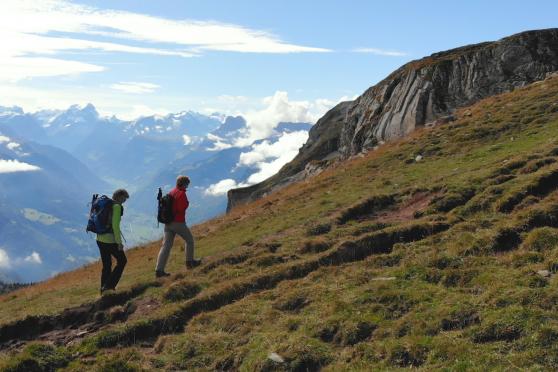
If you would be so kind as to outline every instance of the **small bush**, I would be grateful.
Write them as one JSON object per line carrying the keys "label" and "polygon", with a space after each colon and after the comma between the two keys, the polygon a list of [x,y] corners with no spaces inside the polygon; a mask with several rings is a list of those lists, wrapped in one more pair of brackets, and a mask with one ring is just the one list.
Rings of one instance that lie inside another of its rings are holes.
{"label": "small bush", "polygon": [[317,331],[316,336],[317,337],[323,341],[328,343],[333,342],[334,338],[339,330],[339,324],[338,322],[335,322],[331,323],[327,323]]}
{"label": "small bush", "polygon": [[22,353],[13,359],[4,367],[3,371],[10,372],[15,372],[54,371],[60,368],[66,367],[70,361],[70,356],[66,349],[60,348],[56,348],[50,345],[44,344],[32,344],[27,346]]}
{"label": "small bush", "polygon": [[527,236],[522,244],[522,248],[529,251],[540,252],[545,252],[551,250],[556,247],[558,247],[558,229],[549,227],[544,227],[540,228],[537,228],[531,231]]}
{"label": "small bush", "polygon": [[392,267],[398,265],[401,261],[403,257],[401,253],[384,254],[372,256],[368,259],[369,266],[377,268],[386,267]]}
{"label": "small bush", "polygon": [[540,263],[544,261],[544,256],[537,252],[521,252],[521,251],[514,254],[511,258],[511,260],[513,267],[518,268],[527,265],[536,263]]}
{"label": "small bush", "polygon": [[370,338],[372,334],[376,329],[377,325],[373,323],[364,321],[346,321],[342,322],[336,321],[328,322],[317,331],[316,336],[323,341],[329,343],[333,343],[342,346],[353,346]]}
{"label": "small bush", "polygon": [[288,371],[307,372],[320,371],[324,367],[331,362],[333,358],[328,350],[323,344],[319,345],[315,340],[303,338],[290,344],[289,346],[280,348],[277,353],[283,358],[285,362],[280,364],[269,359],[262,361],[261,365],[255,366],[255,370],[262,371]]}
{"label": "small bush", "polygon": [[541,201],[540,200],[539,198],[532,195],[530,195],[526,197],[515,207],[515,210],[520,210],[528,208],[528,207],[536,204]]}
{"label": "small bush", "polygon": [[489,210],[492,204],[502,195],[504,191],[503,187],[495,185],[497,186],[490,186],[480,193],[476,195],[466,204],[461,212],[465,216],[473,214],[478,212],[483,211]]}
{"label": "small bush", "polygon": [[373,331],[377,328],[376,324],[368,322],[364,322],[347,322],[341,325],[340,329],[337,332],[332,341],[343,346],[351,346],[364,341],[368,339],[372,335]]}
{"label": "small bush", "polygon": [[354,231],[352,235],[356,236],[367,233],[374,232],[378,231],[391,226],[392,225],[380,222],[374,222],[374,223],[363,225],[359,225]]}
{"label": "small bush", "polygon": [[267,254],[269,255],[264,255],[256,257],[252,259],[247,262],[247,265],[255,265],[259,267],[267,267],[282,263],[284,262],[284,258],[281,256],[273,254]]}
{"label": "small bush", "polygon": [[478,324],[480,321],[480,317],[478,313],[474,307],[470,305],[466,304],[458,304],[460,305],[451,309],[446,315],[442,316],[440,323],[440,328],[446,331],[454,330],[459,329],[463,329],[474,324]]}
{"label": "small bush", "polygon": [[535,172],[541,168],[548,165],[552,164],[556,162],[556,159],[549,157],[547,158],[531,160],[519,171],[519,173],[526,174]]}
{"label": "small bush", "polygon": [[427,346],[415,343],[403,345],[401,344],[396,345],[389,351],[388,358],[391,364],[400,367],[419,367],[424,364],[427,358],[429,350]]}
{"label": "small bush", "polygon": [[290,296],[286,299],[282,299],[273,304],[273,308],[278,309],[276,310],[295,312],[300,310],[309,304],[310,302],[307,297],[301,294],[297,294],[299,295]]}
{"label": "small bush", "polygon": [[472,332],[471,339],[476,343],[484,343],[500,341],[504,341],[508,342],[513,341],[519,338],[524,334],[527,323],[532,320],[530,314],[526,310],[517,308],[505,308],[507,309],[492,314],[489,318],[485,320],[475,329]]}
{"label": "small bush", "polygon": [[319,224],[311,226],[307,229],[306,234],[308,236],[315,236],[319,235],[326,234],[331,231],[332,227],[330,223],[321,223],[323,224]]}
{"label": "small bush", "polygon": [[100,348],[108,348],[117,345],[121,337],[122,336],[120,332],[114,331],[104,331],[97,335],[98,336],[94,339],[94,343],[95,347]]}
{"label": "small bush", "polygon": [[493,322],[489,324],[481,327],[473,334],[473,341],[477,343],[483,343],[501,341],[512,341],[518,339],[522,334],[523,330],[521,326],[514,324],[507,324],[500,322]]}
{"label": "small bush", "polygon": [[314,238],[316,239],[306,240],[303,245],[303,246],[298,249],[299,253],[305,254],[314,253],[319,253],[329,249],[331,247],[331,243],[330,243],[326,240],[322,238]]}
{"label": "small bush", "polygon": [[369,198],[348,208],[343,211],[337,221],[339,225],[340,224],[344,224],[352,220],[356,220],[373,214],[394,204],[395,203],[395,199],[394,195],[377,195]]}
{"label": "small bush", "polygon": [[463,263],[463,259],[461,257],[457,257],[453,256],[453,257],[446,255],[442,255],[430,261],[429,265],[430,267],[434,267],[441,270],[448,268],[457,268],[461,267]]}
{"label": "small bush", "polygon": [[447,212],[459,206],[464,204],[472,198],[475,194],[474,189],[470,188],[465,188],[461,189],[453,190],[439,197],[432,200],[431,204],[434,210],[438,212]]}
{"label": "small bush", "polygon": [[547,286],[548,284],[548,279],[544,278],[534,272],[533,275],[529,278],[528,285],[531,288],[542,288]]}
{"label": "small bush", "polygon": [[465,286],[471,282],[478,274],[477,270],[469,269],[448,269],[444,271],[444,275],[441,281],[444,286],[449,287],[461,287]]}
{"label": "small bush", "polygon": [[552,346],[558,342],[558,331],[556,328],[552,328],[547,326],[544,326],[537,332],[536,337],[537,343],[541,346],[546,347],[550,347]]}
{"label": "small bush", "polygon": [[111,359],[101,363],[99,370],[101,372],[135,372],[140,371],[140,368],[134,365],[130,364],[125,360],[118,358],[114,358],[116,359]]}
{"label": "small bush", "polygon": [[165,300],[169,301],[174,302],[182,301],[190,299],[196,296],[202,289],[200,285],[194,282],[188,281],[182,281],[173,284],[165,291],[163,296]]}

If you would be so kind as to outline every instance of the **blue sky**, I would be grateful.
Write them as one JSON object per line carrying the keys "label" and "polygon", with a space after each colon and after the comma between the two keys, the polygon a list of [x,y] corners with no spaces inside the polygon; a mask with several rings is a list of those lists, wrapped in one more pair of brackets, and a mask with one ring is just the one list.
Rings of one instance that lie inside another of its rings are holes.
{"label": "blue sky", "polygon": [[0,105],[19,105],[28,110],[43,108],[62,108],[74,103],[92,102],[104,114],[116,114],[124,119],[147,114],[191,110],[208,113],[214,111],[265,116],[277,119],[315,120],[328,108],[340,100],[354,97],[404,63],[435,52],[472,43],[498,39],[524,30],[557,27],[558,1],[472,1],[464,2],[430,1],[284,1],[279,2],[188,0],[142,1],[120,0],[103,1],[23,0],[3,0],[0,6],[0,31],[8,42],[0,56]]}

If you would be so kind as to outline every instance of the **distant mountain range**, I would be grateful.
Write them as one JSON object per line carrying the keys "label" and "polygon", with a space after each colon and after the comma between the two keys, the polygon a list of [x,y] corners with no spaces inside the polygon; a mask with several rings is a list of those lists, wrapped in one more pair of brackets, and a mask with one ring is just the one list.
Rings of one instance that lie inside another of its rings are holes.
{"label": "distant mountain range", "polygon": [[217,114],[207,115],[189,111],[163,116],[155,115],[128,121],[100,115],[92,104],[84,106],[75,105],[65,110],[44,110],[28,114],[18,107],[0,107],[0,278],[4,281],[36,281],[99,258],[94,237],[86,235],[84,230],[91,193],[111,193],[116,187],[126,187],[132,195],[125,208],[124,233],[130,245],[158,238],[161,232],[155,220],[156,206],[155,197],[158,187],[170,190],[178,174],[188,174],[192,180],[189,196],[192,205],[187,214],[189,223],[194,224],[223,213],[226,207],[226,191],[231,187],[256,183],[249,177],[260,177],[276,167],[286,149],[278,149],[288,141],[294,156],[306,139],[311,125],[307,123],[278,123],[270,137],[248,142],[249,129],[244,118]]}

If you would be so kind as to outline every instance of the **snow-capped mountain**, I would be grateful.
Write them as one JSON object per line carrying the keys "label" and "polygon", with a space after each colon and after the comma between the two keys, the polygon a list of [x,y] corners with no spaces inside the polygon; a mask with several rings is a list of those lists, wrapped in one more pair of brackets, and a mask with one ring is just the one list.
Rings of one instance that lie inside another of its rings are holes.
{"label": "snow-capped mountain", "polygon": [[[0,173],[0,251],[0,272],[6,274],[9,266],[12,278],[29,281],[44,278],[56,271],[65,270],[97,257],[98,253],[92,237],[87,237],[83,231],[86,220],[87,206],[93,192],[111,194],[116,187],[126,187],[132,195],[126,206],[126,221],[124,232],[131,245],[157,238],[161,232],[157,227],[155,195],[159,186],[168,191],[173,185],[178,174],[187,174],[192,180],[189,196],[192,205],[187,214],[191,225],[225,212],[226,206],[226,191],[232,187],[254,183],[289,160],[292,152],[297,150],[306,139],[310,124],[300,123],[279,123],[268,137],[254,141],[250,140],[250,130],[244,118],[217,114],[205,115],[189,111],[162,116],[156,115],[125,121],[112,117],[102,117],[91,103],[85,106],[72,106],[66,110],[44,110],[28,114],[18,107],[0,107],[0,162],[13,171]],[[10,264],[2,266],[1,260],[4,251]],[[27,271],[26,266],[35,265],[37,270]]]}

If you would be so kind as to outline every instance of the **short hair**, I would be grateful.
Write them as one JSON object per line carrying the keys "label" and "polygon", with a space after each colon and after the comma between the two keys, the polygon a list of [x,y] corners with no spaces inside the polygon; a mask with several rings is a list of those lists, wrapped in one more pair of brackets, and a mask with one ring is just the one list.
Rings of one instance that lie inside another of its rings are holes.
{"label": "short hair", "polygon": [[177,177],[176,182],[176,186],[179,187],[184,187],[189,185],[190,184],[190,180],[188,176],[182,175],[181,175]]}
{"label": "short hair", "polygon": [[127,200],[129,197],[129,196],[128,192],[124,189],[116,189],[118,190],[114,191],[112,198],[114,200],[120,197],[125,197]]}

